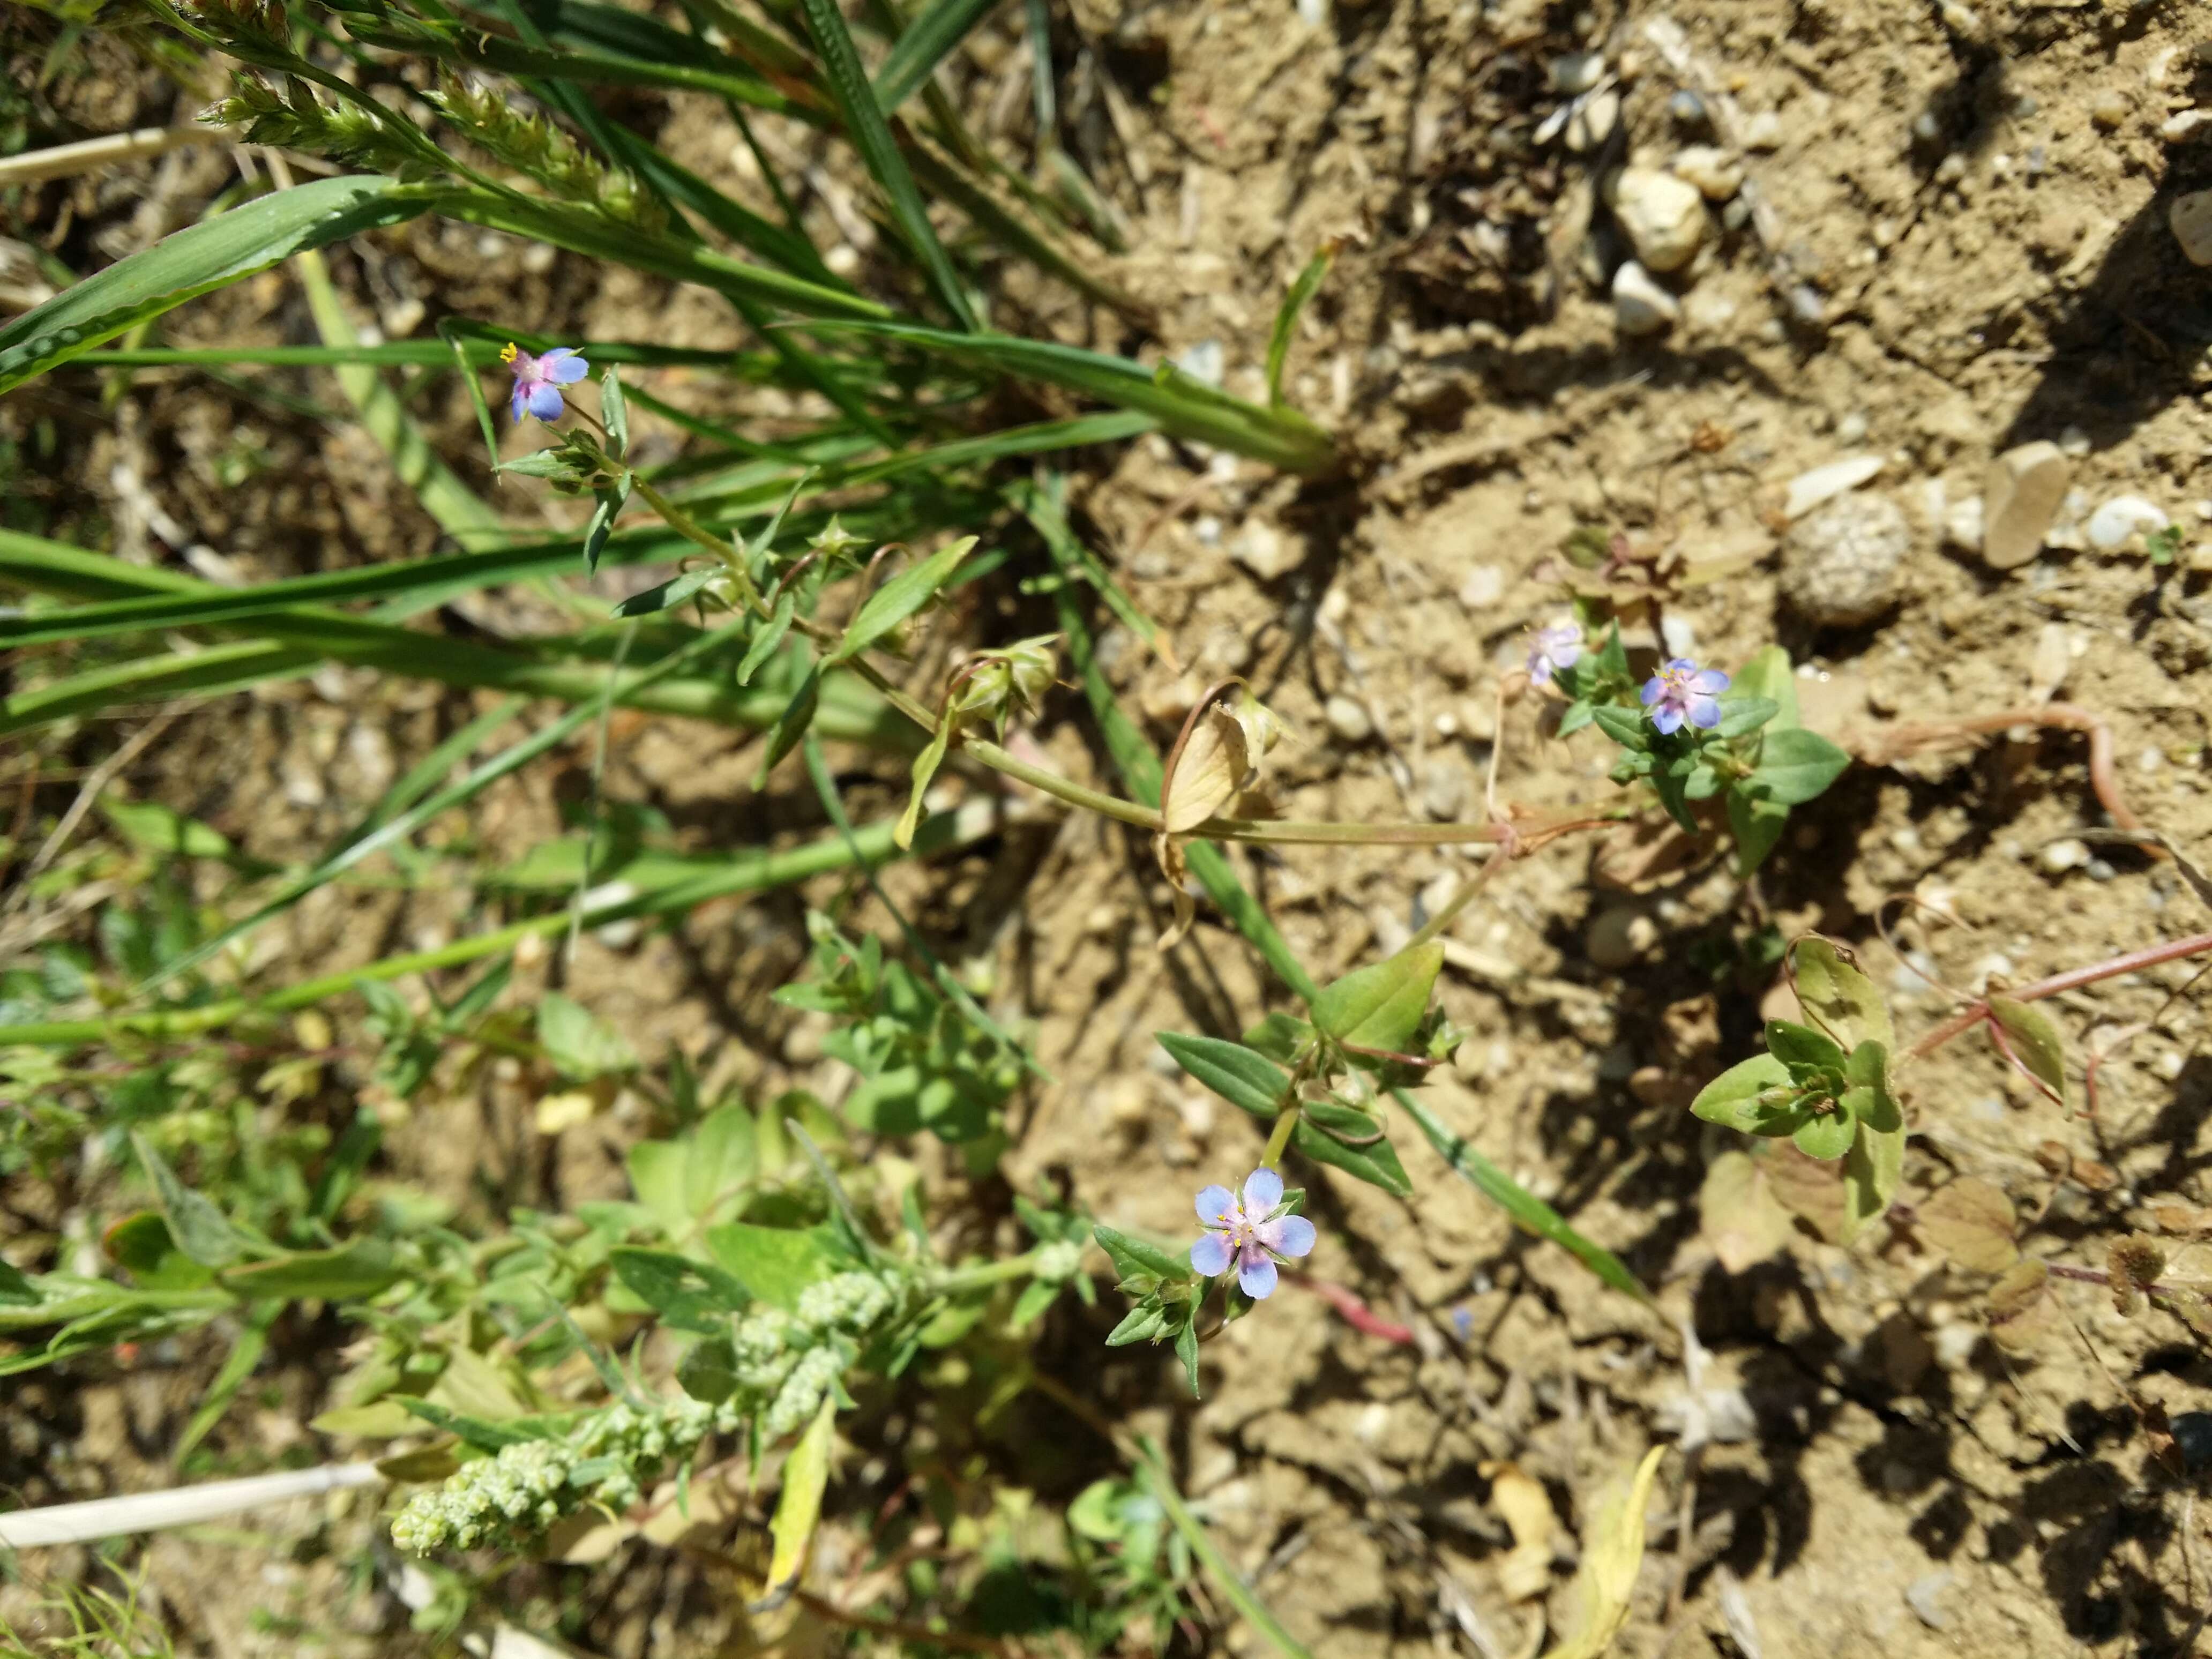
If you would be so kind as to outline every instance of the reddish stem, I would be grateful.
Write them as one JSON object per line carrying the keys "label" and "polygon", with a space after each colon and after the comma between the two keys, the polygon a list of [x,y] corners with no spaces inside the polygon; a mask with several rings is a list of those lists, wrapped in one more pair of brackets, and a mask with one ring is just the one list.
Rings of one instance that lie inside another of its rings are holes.
{"label": "reddish stem", "polygon": [[1346,1287],[1333,1282],[1302,1275],[1288,1276],[1288,1282],[1297,1284],[1325,1299],[1346,1322],[1362,1333],[1398,1345],[1412,1345],[1415,1340],[1412,1328],[1378,1315]]}
{"label": "reddish stem", "polygon": [[[2003,994],[2012,1000],[2023,1002],[2040,1000],[2124,974],[2212,950],[2212,932],[2174,940],[2068,971]],[[1991,1016],[1987,1002],[1978,1002],[1923,1036],[1906,1051],[1908,1058],[1919,1059]]]}
{"label": "reddish stem", "polygon": [[1995,733],[2021,726],[2049,727],[2084,732],[2089,738],[2088,773],[2096,798],[2118,827],[2134,831],[2147,827],[2127,804],[2120,790],[2114,762],[2115,739],[2105,718],[2091,710],[2066,703],[2052,703],[2039,708],[2018,709],[1958,720],[1894,724],[1869,735],[1858,746],[1858,758],[1869,764],[1885,764],[1905,755],[1961,737]]}

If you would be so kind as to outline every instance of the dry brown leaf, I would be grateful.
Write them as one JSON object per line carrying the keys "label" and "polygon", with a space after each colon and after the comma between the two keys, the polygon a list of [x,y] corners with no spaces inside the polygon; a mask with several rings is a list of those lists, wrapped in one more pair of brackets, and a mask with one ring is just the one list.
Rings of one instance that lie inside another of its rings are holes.
{"label": "dry brown leaf", "polygon": [[2212,1211],[2182,1202],[2154,1202],[2149,1207],[2151,1217],[2159,1231],[2175,1237],[2196,1239],[2212,1237]]}
{"label": "dry brown leaf", "polygon": [[1633,1471],[1614,1479],[1593,1508],[1582,1540],[1582,1561],[1570,1590],[1563,1640],[1550,1650],[1547,1659],[1597,1659],[1607,1650],[1626,1622],[1645,1547],[1645,1514],[1657,1469],[1668,1448],[1655,1445]]}
{"label": "dry brown leaf", "polygon": [[2057,1322],[2057,1313],[2050,1298],[2047,1270],[2041,1261],[2025,1258],[2000,1277],[1990,1291],[1989,1304],[1991,1334],[1999,1346],[2014,1354],[2033,1349]]}
{"label": "dry brown leaf", "polygon": [[1917,1206],[1917,1225],[1920,1233],[1960,1267],[1972,1272],[2002,1273],[2019,1259],[2015,1243],[2016,1214],[2008,1195],[1989,1182],[1970,1177],[1954,1180]]}
{"label": "dry brown leaf", "polygon": [[1217,704],[1200,713],[1175,755],[1163,790],[1162,813],[1164,830],[1172,836],[1192,830],[1231,803],[1247,785],[1252,768],[1245,728],[1228,709]]}
{"label": "dry brown leaf", "polygon": [[1842,1163],[1811,1159],[1791,1145],[1778,1146],[1765,1159],[1763,1173],[1773,1197],[1785,1208],[1810,1224],[1821,1237],[1832,1243],[1839,1242],[1844,1225],[1845,1197]]}
{"label": "dry brown leaf", "polygon": [[1514,1536],[1514,1545],[1498,1564],[1500,1589],[1509,1601],[1519,1603],[1544,1595],[1550,1581],[1557,1519],[1543,1486],[1510,1462],[1487,1462],[1479,1465],[1479,1473],[1492,1482],[1492,1503],[1506,1522]]}
{"label": "dry brown leaf", "polygon": [[1791,1212],[1778,1200],[1769,1186],[1759,1160],[1741,1151],[1729,1151],[1716,1158],[1701,1186],[1698,1200],[1701,1233],[1729,1273],[1740,1273],[1784,1249],[1792,1233]]}

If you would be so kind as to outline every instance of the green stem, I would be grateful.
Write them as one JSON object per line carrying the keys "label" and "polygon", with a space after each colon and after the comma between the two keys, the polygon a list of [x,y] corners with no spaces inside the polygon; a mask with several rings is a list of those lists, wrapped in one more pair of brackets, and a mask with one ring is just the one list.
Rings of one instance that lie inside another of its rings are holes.
{"label": "green stem", "polygon": [[950,1271],[931,1280],[931,1290],[942,1294],[955,1294],[1030,1275],[1042,1252],[1041,1246],[1018,1255]]}
{"label": "green stem", "polygon": [[1272,1168],[1279,1164],[1285,1152],[1300,1117],[1300,1107],[1295,1099],[1278,1115],[1261,1160],[1262,1166]]}

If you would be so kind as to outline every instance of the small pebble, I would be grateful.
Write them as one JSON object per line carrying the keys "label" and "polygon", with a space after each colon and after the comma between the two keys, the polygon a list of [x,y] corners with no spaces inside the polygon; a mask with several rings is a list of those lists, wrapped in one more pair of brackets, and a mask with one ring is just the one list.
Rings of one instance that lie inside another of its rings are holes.
{"label": "small pebble", "polygon": [[1304,551],[1297,544],[1285,541],[1271,526],[1257,523],[1248,526],[1231,544],[1231,556],[1262,580],[1273,580],[1289,574],[1304,562]]}
{"label": "small pebble", "polygon": [[2212,191],[2191,191],[2183,197],[2174,197],[2174,207],[2166,210],[2166,221],[2192,265],[2212,265]]}
{"label": "small pebble", "polygon": [[1628,259],[1616,270],[1611,288],[1618,328],[1624,335],[1640,336],[1661,333],[1670,328],[1680,315],[1680,305],[1675,297],[1656,282],[1642,264]]}
{"label": "small pebble", "polygon": [[2193,108],[2179,112],[2162,123],[2160,131],[2161,138],[2167,142],[2179,142],[2195,137],[2212,137],[2212,111]]}
{"label": "small pebble", "polygon": [[1968,497],[1948,506],[1943,519],[1943,537],[1947,544],[1968,552],[1980,552],[1984,539],[1984,503],[1980,497]]}
{"label": "small pebble", "polygon": [[2155,746],[2148,746],[2142,750],[2137,758],[2138,769],[2146,773],[2156,772],[2164,764],[2165,757],[2162,750]]}
{"label": "small pebble", "polygon": [[1668,100],[1667,107],[1669,117],[1683,131],[1693,132],[1705,130],[1710,124],[1710,115],[1703,101],[1695,92],[1685,88],[1675,92]]}
{"label": "small pebble", "polygon": [[1554,90],[1569,96],[1576,96],[1589,91],[1596,85],[1604,73],[1605,61],[1602,53],[1581,52],[1564,55],[1553,60],[1548,70]]}
{"label": "small pebble", "polygon": [[1721,148],[1702,145],[1686,148],[1676,155],[1669,164],[1672,173],[1694,185],[1709,201],[1723,204],[1736,195],[1744,180],[1744,170],[1740,161]]}
{"label": "small pebble", "polygon": [[2038,866],[2047,874],[2060,875],[2087,864],[2090,858],[2088,848],[2081,841],[2069,837],[2052,842],[2039,850],[2036,856]]}
{"label": "small pebble", "polygon": [[1618,92],[1608,89],[1592,95],[1577,105],[1566,126],[1565,144],[1571,154],[1588,155],[1601,147],[1613,133],[1619,122],[1622,100]]}
{"label": "small pebble", "polygon": [[2110,552],[2121,549],[2137,535],[2167,528],[2171,521],[2166,514],[2154,504],[2138,496],[2121,495],[2102,503],[2090,517],[2085,530],[2091,545],[2100,551]]}
{"label": "small pebble", "polygon": [[1428,761],[1424,767],[1421,799],[1423,809],[1430,818],[1441,823],[1455,822],[1463,817],[1469,799],[1470,782],[1465,769],[1448,757],[1437,757]]}
{"label": "small pebble", "polygon": [[1481,563],[1472,567],[1456,593],[1460,604],[1469,611],[1480,611],[1496,605],[1504,596],[1506,579],[1504,568],[1495,564]]}
{"label": "small pebble", "polygon": [[2083,866],[2086,873],[2094,880],[2100,882],[2108,882],[2115,878],[2118,872],[2116,867],[2100,857],[2091,857]]}
{"label": "small pebble", "polygon": [[1854,627],[1875,620],[1899,598],[1899,571],[1912,540],[1910,525],[1902,509],[1885,495],[1849,495],[1835,500],[1793,526],[1784,542],[1780,580],[1782,595],[1802,617],[1820,627]]}
{"label": "small pebble", "polygon": [[1690,618],[1675,611],[1668,611],[1662,617],[1661,626],[1662,641],[1669,657],[1692,656],[1695,652],[1697,642],[1696,630]]}
{"label": "small pebble", "polygon": [[1225,364],[1224,348],[1218,340],[1208,338],[1194,344],[1176,359],[1177,367],[1194,379],[1218,389],[1223,383]]}
{"label": "small pebble", "polygon": [[1997,569],[2011,569],[2032,561],[2042,547],[2070,483],[2073,467],[2059,447],[2046,441],[2021,445],[1995,458],[1985,472],[1982,498],[1983,517],[1982,556],[1984,562]]}
{"label": "small pebble", "polygon": [[2152,1067],[2161,1079],[2171,1082],[2179,1080],[2185,1066],[2185,1057],[2177,1050],[2167,1050],[2158,1056]]}
{"label": "small pebble", "polygon": [[1742,132],[1742,143],[1745,150],[1755,153],[1771,152],[1779,148],[1783,139],[1783,128],[1780,118],[1775,112],[1766,111],[1752,115],[1745,123]]}
{"label": "small pebble", "polygon": [[1589,960],[1599,968],[1615,969],[1629,967],[1658,943],[1661,933],[1657,923],[1642,909],[1629,906],[1616,906],[1599,912],[1587,928],[1585,948]]}
{"label": "small pebble", "polygon": [[1327,700],[1324,711],[1325,720],[1332,734],[1344,744],[1355,745],[1364,742],[1372,736],[1374,729],[1372,719],[1364,705],[1355,698],[1340,693],[1331,695]]}
{"label": "small pebble", "polygon": [[1605,196],[1644,267],[1653,272],[1669,273],[1688,264],[1705,234],[1707,219],[1703,194],[1687,180],[1653,168],[1628,167],[1607,179]]}
{"label": "small pebble", "polygon": [[1883,459],[1877,454],[1849,455],[1799,475],[1789,483],[1783,510],[1786,519],[1798,520],[1814,508],[1872,479],[1882,470]]}
{"label": "small pebble", "polygon": [[2089,118],[2098,127],[2109,131],[2118,128],[2126,120],[2132,109],[2131,102],[2125,94],[2116,88],[2109,88],[2094,96],[2088,105]]}
{"label": "small pebble", "polygon": [[1948,1628],[1953,1621],[1952,1614],[1941,1604],[1941,1599],[1954,1582],[1953,1574],[1947,1570],[1938,1570],[1917,1577],[1905,1590],[1905,1598],[1913,1613],[1929,1628],[1939,1632]]}

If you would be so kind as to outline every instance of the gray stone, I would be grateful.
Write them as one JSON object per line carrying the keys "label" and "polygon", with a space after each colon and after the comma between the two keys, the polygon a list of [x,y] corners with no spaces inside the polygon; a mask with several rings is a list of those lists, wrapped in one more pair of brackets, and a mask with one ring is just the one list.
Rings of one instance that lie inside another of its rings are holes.
{"label": "gray stone", "polygon": [[1881,617],[1899,598],[1899,570],[1911,544],[1911,532],[1904,511],[1887,495],[1854,493],[1832,501],[1793,526],[1784,543],[1780,579],[1781,592],[1795,611],[1818,627],[1861,626]]}
{"label": "gray stone", "polygon": [[2202,191],[2183,194],[2176,198],[2168,211],[2169,227],[2186,257],[2197,266],[2212,266],[2212,191]]}

